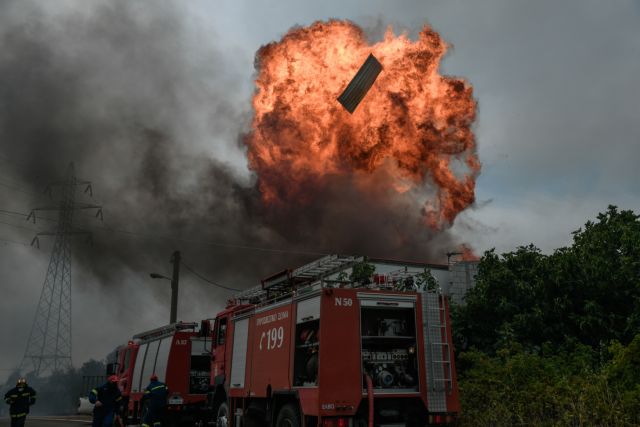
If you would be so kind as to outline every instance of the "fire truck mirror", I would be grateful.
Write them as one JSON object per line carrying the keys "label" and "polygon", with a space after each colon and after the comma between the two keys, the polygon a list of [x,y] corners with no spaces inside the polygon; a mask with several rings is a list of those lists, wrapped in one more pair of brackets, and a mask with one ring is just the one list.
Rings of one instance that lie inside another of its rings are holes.
{"label": "fire truck mirror", "polygon": [[218,319],[217,326],[218,324],[216,341],[217,345],[224,345],[226,336],[227,320],[227,318]]}
{"label": "fire truck mirror", "polygon": [[209,337],[211,334],[211,324],[209,320],[203,320],[201,321],[200,330],[200,336],[203,337]]}

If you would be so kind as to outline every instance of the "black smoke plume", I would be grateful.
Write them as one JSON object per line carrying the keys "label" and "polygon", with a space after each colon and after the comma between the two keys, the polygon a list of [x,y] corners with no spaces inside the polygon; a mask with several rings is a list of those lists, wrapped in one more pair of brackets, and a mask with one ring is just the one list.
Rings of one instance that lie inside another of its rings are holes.
{"label": "black smoke plume", "polygon": [[[78,177],[92,180],[95,199],[104,206],[104,223],[92,218],[90,212],[77,213],[76,227],[93,232],[93,245],[74,243],[74,324],[75,358],[82,360],[103,355],[137,331],[166,321],[169,286],[147,278],[151,270],[170,275],[169,254],[179,248],[187,265],[220,284],[240,289],[255,285],[262,276],[312,260],[324,253],[354,253],[440,262],[452,241],[446,233],[431,235],[407,206],[409,199],[380,205],[375,194],[362,194],[348,182],[337,182],[311,195],[313,203],[276,208],[262,204],[254,176],[248,172],[242,139],[251,117],[250,98],[240,90],[251,72],[237,68],[233,50],[221,45],[217,34],[175,2],[136,3],[123,0],[105,2],[65,2],[3,1],[0,5],[0,178],[17,181],[20,193],[4,187],[0,208],[26,212],[48,200],[38,195],[48,182],[64,175],[68,163],[74,161]],[[179,317],[187,321],[212,316],[223,306],[229,293],[202,282],[183,269]],[[16,350],[1,361],[5,365],[17,365],[35,310],[35,305],[4,316],[19,318],[22,326],[13,339]],[[0,281],[13,290],[40,288],[42,282],[23,283],[23,267],[2,269]],[[19,230],[21,238],[28,243],[35,231],[54,227],[56,222],[41,218],[32,231]],[[46,260],[50,246],[44,245],[36,256]]]}

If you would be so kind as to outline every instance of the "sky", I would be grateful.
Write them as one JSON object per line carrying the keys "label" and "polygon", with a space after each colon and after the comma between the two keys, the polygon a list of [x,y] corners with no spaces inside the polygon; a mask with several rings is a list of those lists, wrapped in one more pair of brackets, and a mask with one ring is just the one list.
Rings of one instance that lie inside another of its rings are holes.
{"label": "sky", "polygon": [[[479,253],[494,248],[501,253],[532,242],[546,252],[571,243],[571,233],[611,204],[640,212],[639,188],[640,121],[640,0],[506,1],[261,1],[111,2],[63,1],[0,1],[0,209],[23,213],[43,202],[41,190],[47,182],[64,173],[67,162],[75,159],[79,176],[93,181],[96,200],[104,205],[105,223],[100,223],[86,215],[77,217],[85,228],[109,226],[145,234],[134,236],[95,229],[93,247],[74,242],[73,311],[74,364],[102,356],[134,333],[165,323],[168,316],[169,289],[166,282],[147,279],[150,271],[170,272],[169,255],[180,244],[191,267],[216,281],[242,288],[256,284],[259,277],[312,258],[332,245],[313,232],[298,239],[286,232],[291,217],[273,218],[255,206],[254,181],[239,137],[250,125],[255,53],[261,46],[280,39],[290,28],[332,18],[349,19],[362,26],[371,38],[379,37],[388,25],[413,36],[428,23],[452,46],[441,65],[441,73],[462,77],[472,84],[479,109],[475,130],[482,170],[476,183],[476,204],[462,213],[447,232],[428,241],[442,253],[448,244],[467,242]],[[35,232],[47,230],[53,221],[39,221],[34,225],[15,215],[0,215],[0,287],[6,297],[0,300],[0,376],[21,361],[52,247],[45,241],[39,250],[28,245]],[[230,295],[185,273],[181,283],[180,319],[193,320],[212,316]],[[361,248],[346,240],[335,240],[337,248]],[[328,227],[339,214],[333,211],[320,223]],[[193,241],[221,242],[232,246],[204,245]],[[291,250],[251,250],[247,245]]]}

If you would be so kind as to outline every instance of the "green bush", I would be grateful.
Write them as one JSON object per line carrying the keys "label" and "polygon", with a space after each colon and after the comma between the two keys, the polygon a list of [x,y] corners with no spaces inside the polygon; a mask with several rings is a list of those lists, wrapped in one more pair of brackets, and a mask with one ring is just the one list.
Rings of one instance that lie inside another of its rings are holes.
{"label": "green bush", "polygon": [[609,206],[608,210],[573,233],[573,244],[546,255],[532,245],[520,247],[515,251],[499,255],[492,250],[485,253],[480,262],[476,286],[467,293],[464,305],[452,307],[454,339],[458,352],[456,358],[462,407],[461,426],[640,426],[640,216]]}
{"label": "green bush", "polygon": [[637,426],[640,422],[640,394],[638,361],[640,357],[640,334],[628,348],[614,342],[610,349],[613,359],[600,367],[594,367],[594,361],[598,359],[596,352],[584,345],[572,351],[549,355],[528,353],[515,346],[510,349],[500,349],[494,357],[476,350],[470,350],[459,355],[461,364],[466,366],[459,379],[460,392],[462,407],[461,426]]}

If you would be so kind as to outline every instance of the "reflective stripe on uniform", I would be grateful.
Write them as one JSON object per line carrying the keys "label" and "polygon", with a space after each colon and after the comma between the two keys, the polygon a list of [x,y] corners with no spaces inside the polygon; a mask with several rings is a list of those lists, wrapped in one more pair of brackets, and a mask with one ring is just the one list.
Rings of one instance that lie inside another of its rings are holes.
{"label": "reflective stripe on uniform", "polygon": [[98,393],[97,389],[93,388],[95,389],[92,389],[90,393],[92,393],[96,395],[98,394]]}
{"label": "reflective stripe on uniform", "polygon": [[19,397],[18,396],[18,394],[12,394],[14,395],[10,395],[10,397],[15,398]]}
{"label": "reflective stripe on uniform", "polygon": [[154,427],[161,426],[161,422],[154,422],[153,425]]}
{"label": "reflective stripe on uniform", "polygon": [[149,394],[150,392],[150,390],[145,390],[145,393],[143,394]]}
{"label": "reflective stripe on uniform", "polygon": [[12,414],[11,417],[14,418],[19,418],[23,417],[27,415],[27,413],[21,413],[17,414]]}
{"label": "reflective stripe on uniform", "polygon": [[116,401],[120,401],[122,398],[122,396],[118,396],[115,400]]}
{"label": "reflective stripe on uniform", "polygon": [[26,392],[28,393],[22,393],[23,398],[25,396],[30,396],[30,393]]}
{"label": "reflective stripe on uniform", "polygon": [[152,427],[148,424],[143,423],[142,426],[143,427]]}
{"label": "reflective stripe on uniform", "polygon": [[151,391],[154,391],[158,389],[165,388],[167,387],[164,385],[160,385],[158,386],[157,386],[151,389]]}

